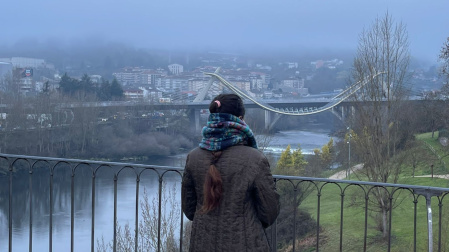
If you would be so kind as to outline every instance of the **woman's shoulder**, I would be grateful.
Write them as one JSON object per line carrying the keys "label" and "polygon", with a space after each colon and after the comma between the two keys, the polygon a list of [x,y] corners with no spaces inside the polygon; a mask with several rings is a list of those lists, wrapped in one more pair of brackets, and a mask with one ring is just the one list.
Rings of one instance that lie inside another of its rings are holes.
{"label": "woman's shoulder", "polygon": [[229,148],[228,147],[229,152],[238,153],[239,155],[243,154],[246,156],[251,156],[256,157],[265,158],[265,156],[261,150],[253,148],[253,147],[242,145],[237,145]]}
{"label": "woman's shoulder", "polygon": [[199,147],[197,147],[193,149],[188,153],[188,156],[191,156],[204,155],[210,151],[208,151],[203,149]]}
{"label": "woman's shoulder", "polygon": [[[262,158],[266,158],[262,151],[259,150],[249,146],[241,145],[236,145],[228,148],[223,151],[224,152],[233,156],[240,157],[243,155],[247,157]],[[192,149],[188,154],[189,157],[195,157],[209,155],[210,151],[208,150],[203,149],[199,147]]]}

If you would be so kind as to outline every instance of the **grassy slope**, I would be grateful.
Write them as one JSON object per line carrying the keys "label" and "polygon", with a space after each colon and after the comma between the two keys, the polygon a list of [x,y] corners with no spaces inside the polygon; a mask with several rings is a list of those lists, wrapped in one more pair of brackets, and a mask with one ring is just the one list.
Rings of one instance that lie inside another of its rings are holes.
{"label": "grassy slope", "polygon": [[[343,251],[363,251],[364,241],[364,224],[365,220],[364,203],[364,196],[354,187],[349,187],[345,193],[343,220]],[[339,186],[331,184],[324,186],[321,193],[320,224],[323,230],[320,239],[327,241],[320,246],[320,251],[339,251],[340,233],[341,193]],[[391,251],[413,251],[414,223],[414,205],[412,195],[407,191],[402,191],[396,193],[398,200],[396,206],[392,213],[392,232]],[[427,241],[427,219],[426,202],[424,197],[419,197],[417,205],[417,251],[426,251],[428,246]],[[373,218],[368,217],[367,243],[367,251],[387,251],[387,242],[381,239],[381,234],[375,227]],[[433,186],[438,187],[449,187],[449,181],[445,179],[433,178],[413,178],[409,176],[411,170],[404,167],[404,174],[402,174],[399,183],[404,184]],[[309,212],[316,220],[317,199],[315,191],[302,203],[300,207]],[[433,218],[434,240],[436,241],[438,237],[438,214],[439,212],[437,199],[433,197],[432,206]],[[434,147],[435,151],[441,154],[444,153],[436,139],[432,139],[430,134],[421,134],[417,138],[426,142]],[[449,220],[449,206],[443,205],[443,241],[448,240],[444,238],[449,234],[446,232]],[[425,174],[430,171],[428,167],[421,166],[416,170],[417,174]],[[449,172],[442,168],[437,171],[441,174]],[[444,244],[442,251],[449,249],[449,244]],[[369,211],[368,216],[372,216],[375,212]],[[433,249],[437,250],[437,244],[435,244]],[[449,164],[449,159],[445,162]]]}

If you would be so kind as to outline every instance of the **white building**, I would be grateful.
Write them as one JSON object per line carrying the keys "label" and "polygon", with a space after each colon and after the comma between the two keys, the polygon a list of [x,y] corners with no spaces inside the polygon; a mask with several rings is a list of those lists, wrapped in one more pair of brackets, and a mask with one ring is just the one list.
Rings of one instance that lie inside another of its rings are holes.
{"label": "white building", "polygon": [[158,79],[157,88],[161,88],[166,90],[169,91],[189,91],[189,81],[190,77],[174,76],[167,76]]}
{"label": "white building", "polygon": [[138,84],[140,83],[140,73],[143,71],[139,68],[125,68],[118,72],[114,72],[113,75],[123,86]]}
{"label": "white building", "polygon": [[30,58],[22,57],[14,57],[10,58],[0,58],[0,61],[3,62],[11,63],[15,68],[45,68],[46,66],[45,60],[43,59]]}
{"label": "white building", "polygon": [[299,89],[304,87],[304,79],[294,78],[288,78],[281,81],[281,86],[288,87],[292,88]]}
{"label": "white building", "polygon": [[146,70],[140,73],[140,83],[146,85],[150,85],[154,87],[155,87],[157,83],[157,79],[162,77],[162,75],[160,72],[152,70]]}
{"label": "white building", "polygon": [[9,74],[12,75],[13,66],[12,63],[6,62],[0,62],[0,80],[5,76]]}
{"label": "white building", "polygon": [[175,75],[177,75],[183,72],[183,66],[179,64],[171,64],[167,66],[169,67],[168,68],[171,73]]}

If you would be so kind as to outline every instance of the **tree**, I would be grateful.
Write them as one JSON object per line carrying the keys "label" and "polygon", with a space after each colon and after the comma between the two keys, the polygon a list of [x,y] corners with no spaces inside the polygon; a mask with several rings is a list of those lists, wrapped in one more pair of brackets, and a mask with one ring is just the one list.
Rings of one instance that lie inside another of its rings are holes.
{"label": "tree", "polygon": [[[408,130],[401,133],[402,127],[407,126],[401,124],[403,116],[403,101],[407,94],[404,85],[407,80],[407,75],[410,58],[408,37],[406,27],[401,23],[395,23],[388,13],[381,19],[377,18],[370,29],[363,31],[360,36],[357,53],[353,63],[353,69],[351,77],[354,82],[366,83],[353,98],[355,106],[355,112],[348,123],[358,136],[353,149],[357,151],[364,164],[363,174],[369,181],[380,182],[397,182],[399,175],[399,171],[402,160],[398,158],[398,151],[405,146],[405,142],[412,137]],[[384,190],[373,190],[375,207],[381,214],[381,232],[385,238],[388,234],[387,214],[390,208],[388,197]]]}
{"label": "tree", "polygon": [[331,138],[328,143],[324,145],[321,149],[317,148],[313,149],[314,155],[308,158],[308,165],[306,170],[306,174],[307,176],[316,177],[320,176],[324,168],[325,169],[330,169],[331,166],[334,161],[336,156],[334,152],[333,139]]}
{"label": "tree", "polygon": [[441,73],[446,79],[446,89],[449,85],[449,36],[446,41],[443,45],[441,49],[441,51],[439,57],[443,64],[441,68]]}
{"label": "tree", "polygon": [[70,77],[69,77],[67,73],[63,73],[65,74],[61,77],[61,79],[59,83],[60,90],[64,93],[69,95],[73,95],[77,88],[76,80],[75,80]]}
{"label": "tree", "polygon": [[111,88],[111,84],[108,80],[102,79],[101,85],[100,86],[97,92],[97,95],[100,100],[107,101],[111,99],[111,91],[110,93]]}
{"label": "tree", "polygon": [[[449,100],[449,36],[441,49],[441,51],[439,57],[442,62],[443,63],[441,68],[440,69],[440,73],[445,79],[445,83],[441,91],[442,97],[445,103],[443,109],[442,113],[446,115],[449,109],[447,105],[447,103]],[[447,118],[447,116],[442,116],[445,120],[444,122],[446,127],[449,127],[449,121]]]}
{"label": "tree", "polygon": [[[303,183],[297,184],[297,181],[292,181],[294,185],[288,181],[280,181],[276,183],[278,193],[281,195],[280,202],[282,206],[277,222],[277,231],[278,241],[281,246],[287,246],[291,244],[292,238],[293,228],[296,227],[297,234],[299,238],[304,236],[309,232],[316,228],[316,223],[307,212],[299,210],[299,206],[304,199],[311,193],[312,189],[311,183]],[[274,171],[275,174],[295,176],[299,176],[303,175],[307,164],[301,149],[299,146],[296,150],[292,151],[289,144],[286,149],[283,151]],[[296,211],[296,222],[293,218]]]}
{"label": "tree", "polygon": [[323,164],[323,168],[327,169],[331,169],[330,168],[334,159],[334,152],[333,139],[331,138],[327,144],[322,147],[321,152],[321,157]]}
{"label": "tree", "polygon": [[110,92],[111,96],[116,99],[120,99],[122,98],[124,94],[123,93],[123,89],[122,87],[116,78],[115,77],[111,83],[110,90]]}
{"label": "tree", "polygon": [[432,138],[434,138],[435,132],[444,127],[446,116],[445,106],[442,106],[443,102],[441,99],[443,93],[439,91],[429,91],[424,94],[422,106],[417,109],[417,112],[420,113],[419,119],[423,125],[420,127],[424,128],[424,131],[432,131]]}
{"label": "tree", "polygon": [[123,90],[120,84],[115,77],[111,83],[107,80],[102,79],[101,85],[100,86],[97,91],[97,95],[100,100],[108,101],[111,100],[120,100],[123,96]]}
{"label": "tree", "polygon": [[89,76],[90,75],[84,74],[81,79],[78,83],[78,90],[81,99],[81,97],[83,98],[92,93],[94,93],[95,89],[94,84]]}

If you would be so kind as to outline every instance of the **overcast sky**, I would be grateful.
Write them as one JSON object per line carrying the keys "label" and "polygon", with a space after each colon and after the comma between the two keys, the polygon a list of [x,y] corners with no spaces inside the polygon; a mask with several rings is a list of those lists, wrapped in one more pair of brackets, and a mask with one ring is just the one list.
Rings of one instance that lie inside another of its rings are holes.
{"label": "overcast sky", "polygon": [[43,43],[55,40],[66,42],[80,41],[89,38],[101,38],[105,41],[116,41],[147,48],[162,47],[174,49],[178,48],[209,49],[253,48],[258,47],[284,50],[301,48],[324,49],[356,49],[359,35],[364,28],[368,28],[377,17],[383,17],[388,10],[395,21],[406,23],[412,56],[436,62],[439,51],[449,34],[449,2],[445,0],[370,0],[224,0],[220,1],[208,0],[99,0],[23,0],[21,1],[3,1],[0,7],[0,45],[10,45],[24,39],[35,39]]}

